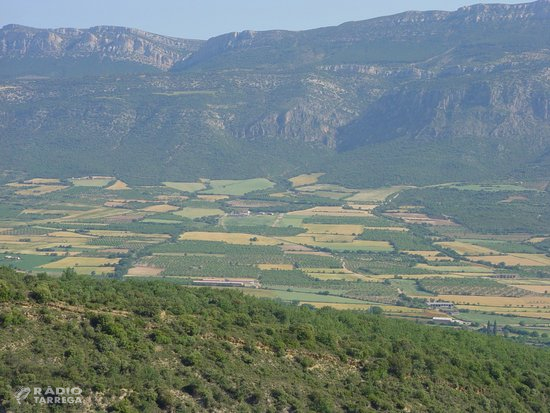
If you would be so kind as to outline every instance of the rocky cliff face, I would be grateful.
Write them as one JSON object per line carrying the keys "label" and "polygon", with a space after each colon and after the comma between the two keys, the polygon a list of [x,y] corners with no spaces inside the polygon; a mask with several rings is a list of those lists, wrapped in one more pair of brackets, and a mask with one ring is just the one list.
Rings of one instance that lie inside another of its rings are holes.
{"label": "rocky cliff face", "polygon": [[[92,56],[117,61],[139,63],[165,70],[166,73],[122,75],[108,77],[28,79],[10,79],[0,84],[0,143],[7,153],[2,170],[55,159],[60,147],[71,149],[66,156],[76,155],[75,168],[85,173],[84,165],[102,165],[106,168],[121,158],[120,167],[140,173],[141,164],[155,165],[157,176],[162,177],[164,167],[190,171],[211,165],[214,154],[234,159],[235,170],[245,168],[251,158],[245,154],[254,147],[271,161],[260,163],[268,172],[273,165],[282,163],[280,153],[272,154],[273,146],[281,145],[289,159],[296,155],[289,168],[299,168],[302,157],[296,149],[305,145],[312,150],[339,155],[371,154],[371,161],[408,146],[406,160],[413,166],[421,165],[426,146],[436,155],[463,153],[468,165],[477,164],[487,171],[486,160],[498,157],[509,171],[538,163],[538,170],[549,174],[550,141],[550,0],[518,5],[476,5],[453,12],[407,12],[399,15],[302,32],[275,31],[230,33],[203,42],[168,38],[132,29],[99,27],[86,30],[72,29],[41,30],[9,25],[0,30],[0,63],[30,57],[57,59],[63,67],[64,58],[78,59]],[[347,167],[362,166],[359,155]]]}
{"label": "rocky cliff face", "polygon": [[140,30],[120,27],[100,26],[87,29],[75,29],[65,28],[49,30],[36,29],[15,25],[8,25],[0,29],[0,59],[29,57],[34,58],[56,58],[60,59],[65,57],[80,58],[95,56],[101,59],[108,58],[117,61],[127,61],[149,65],[165,70],[171,68],[175,62],[182,61],[188,58],[191,54],[199,49],[203,42],[198,40],[186,40],[157,35]]}

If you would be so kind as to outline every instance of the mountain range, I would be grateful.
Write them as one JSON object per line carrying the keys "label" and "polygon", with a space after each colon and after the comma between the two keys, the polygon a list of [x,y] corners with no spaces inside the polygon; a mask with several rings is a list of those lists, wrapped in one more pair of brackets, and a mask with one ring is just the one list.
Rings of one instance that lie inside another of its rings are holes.
{"label": "mountain range", "polygon": [[0,141],[3,151],[0,168],[12,176],[114,174],[129,181],[141,183],[209,177],[237,178],[257,176],[290,176],[301,172],[326,171],[323,179],[353,186],[433,183],[454,180],[530,179],[548,178],[550,170],[550,0],[541,0],[530,3],[513,5],[474,5],[454,11],[412,12],[306,31],[277,31],[228,33],[205,41],[171,38],[128,28],[101,26],[88,29],[35,29],[11,24],[0,29]]}

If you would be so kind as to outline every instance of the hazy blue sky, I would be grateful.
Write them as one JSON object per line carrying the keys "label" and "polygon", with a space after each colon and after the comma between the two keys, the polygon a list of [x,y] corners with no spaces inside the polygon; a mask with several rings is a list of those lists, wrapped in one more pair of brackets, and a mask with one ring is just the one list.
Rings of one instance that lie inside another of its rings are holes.
{"label": "hazy blue sky", "polygon": [[[472,0],[343,0],[88,0],[0,0],[0,26],[10,23],[14,23],[43,28],[66,27],[74,27],[85,28],[98,25],[115,25],[139,28],[156,33],[180,37],[205,39],[223,33],[248,29],[256,30],[277,29],[298,30],[339,24],[351,20],[361,20],[411,10],[454,10],[462,6],[480,2]],[[518,0],[512,1],[503,0],[499,1],[483,1],[487,3],[522,3]]]}

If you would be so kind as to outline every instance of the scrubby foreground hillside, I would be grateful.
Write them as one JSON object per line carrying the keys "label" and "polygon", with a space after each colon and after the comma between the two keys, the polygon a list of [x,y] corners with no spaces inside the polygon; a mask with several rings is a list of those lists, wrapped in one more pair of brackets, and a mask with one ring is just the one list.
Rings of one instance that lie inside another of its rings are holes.
{"label": "scrubby foreground hillside", "polygon": [[[0,269],[0,404],[9,410],[38,412],[38,407],[27,400],[18,406],[13,394],[20,386],[82,387],[84,408],[90,411],[284,411],[361,412],[374,411],[547,412],[550,401],[550,354],[546,351],[521,346],[493,337],[464,332],[425,327],[382,317],[324,309],[319,311],[250,298],[238,292],[188,288],[166,283],[123,282],[111,280],[98,281],[65,273],[61,279],[23,276],[6,269]],[[66,404],[58,411],[68,411]]]}

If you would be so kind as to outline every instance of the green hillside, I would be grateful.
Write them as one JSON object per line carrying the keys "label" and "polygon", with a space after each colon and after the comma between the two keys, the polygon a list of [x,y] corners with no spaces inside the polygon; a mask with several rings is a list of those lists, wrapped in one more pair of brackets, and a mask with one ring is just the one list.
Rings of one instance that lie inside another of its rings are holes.
{"label": "green hillside", "polygon": [[[419,325],[374,315],[326,309],[316,310],[247,297],[237,291],[189,288],[168,283],[95,280],[66,273],[60,278],[23,276],[5,268],[0,270],[0,402],[5,409],[24,412],[37,411],[28,401],[18,406],[12,392],[20,386],[80,386],[86,410],[129,412],[182,411],[271,411],[362,412],[378,411],[451,412],[547,412],[550,404],[550,355],[547,351],[518,345],[497,337]],[[51,411],[67,411],[67,406],[59,406]]]}

